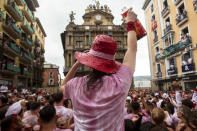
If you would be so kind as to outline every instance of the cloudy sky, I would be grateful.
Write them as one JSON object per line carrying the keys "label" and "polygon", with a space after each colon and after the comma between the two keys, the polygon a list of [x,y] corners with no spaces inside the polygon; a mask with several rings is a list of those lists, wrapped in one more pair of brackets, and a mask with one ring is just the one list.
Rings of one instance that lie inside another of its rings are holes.
{"label": "cloudy sky", "polygon": [[[59,66],[60,68],[60,73],[63,79],[63,71],[64,61],[62,43],[61,44],[60,33],[62,33],[65,29],[66,25],[68,25],[69,21],[69,15],[72,10],[76,13],[75,18],[75,22],[76,24],[80,24],[84,23],[82,17],[85,12],[85,8],[90,4],[94,4],[93,0],[38,0],[40,7],[37,9],[36,16],[39,17],[42,24],[47,34],[45,45],[45,57],[47,62],[53,63]],[[121,9],[126,6],[127,7],[133,7],[134,11],[138,14],[138,18],[139,18],[143,25],[145,25],[144,17],[144,13],[142,9],[141,10],[142,6],[144,0],[99,0],[100,4],[102,5],[107,4],[110,8],[115,18],[114,20],[114,24],[121,24]],[[148,39],[144,38],[142,40],[138,41],[138,45],[137,58],[135,76],[144,75],[150,75],[149,61],[148,52],[147,40]]]}

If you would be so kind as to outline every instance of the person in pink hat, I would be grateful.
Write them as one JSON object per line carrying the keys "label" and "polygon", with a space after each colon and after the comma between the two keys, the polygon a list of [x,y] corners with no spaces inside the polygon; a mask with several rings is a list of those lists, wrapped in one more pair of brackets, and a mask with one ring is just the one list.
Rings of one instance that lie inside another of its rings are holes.
{"label": "person in pink hat", "polygon": [[[75,131],[124,131],[124,114],[125,116],[124,108],[126,99],[132,80],[135,69],[137,46],[136,30],[134,23],[137,19],[137,15],[130,8],[126,19],[127,23],[128,39],[128,48],[126,53],[122,64],[115,61],[115,54],[117,50],[117,44],[115,40],[108,36],[104,35],[97,35],[95,39],[92,44],[90,51],[82,52],[76,52],[75,57],[77,61],[70,70],[63,81],[61,88],[66,98],[71,98],[73,106],[75,129]],[[74,77],[77,70],[81,65],[85,65],[93,69],[87,76],[79,77]]]}

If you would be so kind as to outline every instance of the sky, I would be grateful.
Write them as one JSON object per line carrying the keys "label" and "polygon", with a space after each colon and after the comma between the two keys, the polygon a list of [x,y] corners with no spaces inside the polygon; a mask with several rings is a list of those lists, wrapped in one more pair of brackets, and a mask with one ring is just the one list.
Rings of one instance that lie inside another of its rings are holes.
{"label": "sky", "polygon": [[[45,60],[50,63],[52,63],[58,65],[60,69],[59,70],[60,73],[62,78],[64,78],[63,71],[64,64],[63,49],[60,34],[65,31],[65,27],[68,25],[69,21],[69,15],[72,10],[76,13],[75,18],[75,24],[79,25],[83,23],[82,15],[83,16],[85,12],[85,10],[89,4],[93,4],[96,3],[92,0],[38,0],[40,6],[41,7],[37,8],[36,15],[40,20],[44,28],[47,35],[46,39],[45,40]],[[114,24],[119,25],[121,24],[121,18],[122,20],[121,13],[121,9],[123,9],[123,7],[128,7],[126,8],[132,7],[138,16],[139,21],[140,20],[144,27],[145,27],[144,15],[144,11],[142,9],[143,1],[145,0],[99,0],[100,4],[103,5],[107,4],[112,11],[112,13],[114,16]],[[147,39],[145,36],[144,38],[138,41],[138,45],[136,63],[136,69],[134,75],[135,76],[146,75],[150,75],[150,70],[148,52],[148,48]]]}

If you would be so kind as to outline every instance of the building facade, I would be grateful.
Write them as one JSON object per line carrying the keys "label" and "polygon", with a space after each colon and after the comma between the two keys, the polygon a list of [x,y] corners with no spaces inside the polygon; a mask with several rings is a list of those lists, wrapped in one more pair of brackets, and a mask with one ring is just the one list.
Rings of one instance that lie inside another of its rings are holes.
{"label": "building facade", "polygon": [[189,90],[197,87],[197,39],[196,34],[197,28],[196,24],[197,20],[197,0],[145,0],[143,6],[145,14],[146,27],[148,34],[148,43],[149,51],[150,67],[152,79],[151,80],[152,88],[156,90],[171,90],[171,82],[174,80],[178,81],[183,90]]}
{"label": "building facade", "polygon": [[58,87],[61,83],[61,78],[59,72],[59,67],[57,65],[48,63],[44,63],[44,72],[43,77],[44,75],[44,80],[42,86],[43,87]]}
{"label": "building facade", "polygon": [[136,76],[138,77],[134,77],[134,83],[135,89],[150,89],[151,88],[151,84],[150,77],[148,76]]}
{"label": "building facade", "polygon": [[[84,21],[82,25],[78,25],[74,23],[74,15],[73,11],[70,15],[70,22],[66,27],[66,31],[64,31],[61,35],[62,43],[64,51],[64,57],[65,61],[64,74],[65,76],[67,74],[69,70],[75,62],[76,61],[74,57],[75,50],[76,51],[82,51],[89,50],[94,39],[96,35],[103,34],[111,36],[115,41],[116,39],[117,43],[118,50],[115,57],[117,61],[122,62],[127,46],[127,36],[126,25],[124,22],[120,25],[115,25],[113,22],[114,17],[111,12],[111,11],[107,5],[102,6],[101,7],[99,2],[98,2],[94,5],[89,5],[85,10],[85,14],[83,15],[83,19]],[[80,68],[77,73],[77,75],[83,75],[87,73],[90,69],[89,68],[84,66],[85,67],[80,67]]]}
{"label": "building facade", "polygon": [[6,85],[6,86],[18,88],[37,87],[41,87],[42,85],[43,78],[42,78],[44,58],[44,45],[46,34],[41,24],[39,19],[35,17],[36,8],[40,7],[37,0],[1,0],[0,3],[0,84]]}

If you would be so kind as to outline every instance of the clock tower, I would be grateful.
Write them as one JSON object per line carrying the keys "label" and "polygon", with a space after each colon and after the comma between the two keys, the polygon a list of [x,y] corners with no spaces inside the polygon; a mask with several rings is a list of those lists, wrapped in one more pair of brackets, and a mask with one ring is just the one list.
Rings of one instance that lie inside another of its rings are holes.
{"label": "clock tower", "polygon": [[[120,25],[116,25],[113,23],[114,17],[110,9],[107,5],[102,6],[99,2],[95,2],[97,3],[94,5],[90,5],[85,9],[85,13],[82,17],[84,21],[82,25],[78,25],[74,23],[74,14],[76,13],[72,12],[70,15],[70,23],[66,26],[66,30],[62,33],[61,34],[62,43],[64,52],[65,63],[64,72],[65,76],[67,74],[69,70],[75,62],[76,61],[74,57],[75,50],[76,51],[84,51],[90,49],[92,43],[96,35],[103,34],[111,36],[116,41],[118,45],[117,46],[118,49],[115,57],[117,61],[122,62],[127,46],[127,33],[126,28],[124,23]],[[77,73],[78,76],[83,75],[89,72],[90,68],[83,66],[85,67],[80,67],[80,68]]]}

